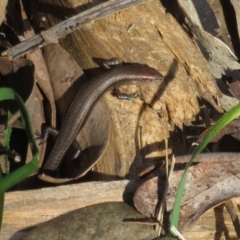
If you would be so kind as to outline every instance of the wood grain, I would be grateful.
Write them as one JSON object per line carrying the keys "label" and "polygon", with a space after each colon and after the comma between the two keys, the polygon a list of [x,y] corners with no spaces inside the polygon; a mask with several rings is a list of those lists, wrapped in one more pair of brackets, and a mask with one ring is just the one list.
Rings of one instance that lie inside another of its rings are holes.
{"label": "wood grain", "polygon": [[[5,200],[3,224],[1,235],[1,239],[5,240],[9,239],[13,240],[17,240],[31,227],[73,210],[94,204],[105,202],[115,202],[122,201],[123,192],[129,182],[128,180],[121,180],[123,181],[100,182],[93,182],[46,188],[35,190],[10,192],[5,194]],[[229,236],[230,237],[225,239],[237,240],[236,234],[229,215],[223,204],[218,207],[210,210],[197,220],[193,227],[186,232],[183,233],[187,240],[213,240],[215,235],[222,239],[224,235]],[[240,205],[240,199],[233,199],[235,209],[237,210]],[[237,211],[238,219],[240,216],[239,211]],[[133,189],[129,189],[129,195]]]}

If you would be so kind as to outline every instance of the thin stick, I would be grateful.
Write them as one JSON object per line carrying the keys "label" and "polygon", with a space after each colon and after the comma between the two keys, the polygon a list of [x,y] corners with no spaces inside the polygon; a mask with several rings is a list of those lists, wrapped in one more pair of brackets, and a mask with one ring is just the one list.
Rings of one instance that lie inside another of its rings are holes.
{"label": "thin stick", "polygon": [[88,22],[124,9],[133,6],[147,2],[149,0],[110,0],[106,2],[98,5],[76,15],[60,23],[21,43],[2,53],[2,57],[7,55],[10,59],[15,59],[23,56],[27,53],[32,52],[50,43],[57,43],[59,38],[63,38],[63,37],[79,28]]}

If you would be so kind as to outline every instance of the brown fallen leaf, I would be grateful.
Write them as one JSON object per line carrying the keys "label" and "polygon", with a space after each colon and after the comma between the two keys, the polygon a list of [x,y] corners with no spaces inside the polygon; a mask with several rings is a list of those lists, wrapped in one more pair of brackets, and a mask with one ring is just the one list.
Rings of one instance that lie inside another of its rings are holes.
{"label": "brown fallen leaf", "polygon": [[[222,129],[219,132],[211,141],[211,143],[215,143],[219,141],[222,137],[228,134],[232,134],[238,132],[239,132],[240,128],[240,120],[238,119],[236,119],[234,120],[227,125]],[[201,142],[204,137],[207,133],[211,127],[210,127],[204,131],[199,137],[197,141],[198,143]]]}
{"label": "brown fallen leaf", "polygon": [[152,239],[156,237],[156,233],[151,225],[143,225],[126,222],[125,219],[133,218],[137,219],[143,216],[127,204],[121,202],[115,203],[106,203],[98,204],[76,210],[63,215],[44,224],[34,229],[24,236],[23,240],[31,240],[39,238],[43,240],[55,239],[53,240],[62,239],[72,239],[70,240],[89,239],[95,240],[99,239],[110,240],[114,239],[123,240],[127,239],[138,240]]}
{"label": "brown fallen leaf", "polygon": [[[102,102],[98,101],[92,110],[85,124],[79,133],[76,139],[79,143],[83,151],[80,155],[77,161],[73,165],[72,160],[72,151],[64,157],[62,167],[62,178],[57,180],[52,178],[47,180],[51,182],[57,183],[57,181],[66,182],[84,176],[97,162],[101,157],[105,151],[109,141],[110,131],[110,121],[108,111]],[[44,57],[45,57],[52,83],[53,90],[60,119],[63,119],[73,98],[87,81],[86,77],[81,68],[69,53],[59,45],[55,44],[49,44],[45,49]]]}
{"label": "brown fallen leaf", "polygon": [[9,74],[14,73],[20,68],[31,65],[33,63],[27,59],[23,58],[20,58],[16,60],[10,60],[6,57],[0,57],[0,72],[2,75],[6,75]]}
{"label": "brown fallen leaf", "polygon": [[233,96],[239,100],[240,98],[240,84],[239,80],[234,80],[236,81],[227,82],[228,88],[229,86],[229,91],[231,92]]}
{"label": "brown fallen leaf", "polygon": [[[240,179],[240,166],[238,162],[239,154],[227,153],[216,153],[212,154],[201,154],[200,157],[202,161],[205,156],[205,162],[202,162],[190,168],[188,174],[185,187],[185,190],[182,202],[181,215],[180,230],[190,227],[202,214],[212,207],[234,197],[240,196]],[[134,198],[134,203],[137,209],[147,217],[155,216],[155,210],[157,205],[161,200],[161,195],[164,190],[166,184],[160,177],[155,177],[148,180],[139,187],[135,193]],[[167,194],[167,211],[171,211],[175,198],[177,188],[183,173],[183,170],[175,172],[169,182],[169,188]]]}

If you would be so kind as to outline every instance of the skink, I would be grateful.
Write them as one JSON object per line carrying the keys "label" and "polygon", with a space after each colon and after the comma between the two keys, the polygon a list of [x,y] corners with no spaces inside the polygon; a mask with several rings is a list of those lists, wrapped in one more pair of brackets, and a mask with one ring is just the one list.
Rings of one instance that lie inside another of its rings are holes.
{"label": "skink", "polygon": [[93,78],[89,81],[85,85],[78,93],[75,97],[71,104],[63,123],[62,127],[60,131],[55,144],[43,168],[43,173],[45,169],[46,170],[55,171],[60,164],[61,160],[83,126],[84,123],[94,104],[98,99],[106,90],[115,85],[134,84],[144,84],[157,83],[163,81],[163,76],[156,70],[146,65],[134,64],[130,64],[128,65],[118,65],[100,75]]}

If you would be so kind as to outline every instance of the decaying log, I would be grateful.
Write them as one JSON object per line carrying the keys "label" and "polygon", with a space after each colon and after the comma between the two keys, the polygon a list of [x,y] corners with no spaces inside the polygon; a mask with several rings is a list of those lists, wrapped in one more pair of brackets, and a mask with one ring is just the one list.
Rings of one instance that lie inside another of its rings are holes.
{"label": "decaying log", "polygon": [[[193,120],[199,112],[198,98],[204,98],[220,110],[213,101],[212,96],[217,96],[219,92],[205,60],[194,42],[178,23],[166,10],[159,0],[152,0],[142,4],[126,9],[85,24],[79,29],[59,40],[60,44],[65,48],[89,77],[97,74],[94,70],[103,59],[109,59],[117,56],[125,62],[137,62],[147,64],[155,68],[165,76],[165,81],[162,85],[136,86],[124,86],[120,89],[125,92],[139,92],[140,98],[132,101],[120,101],[112,96],[109,91],[101,100],[105,105],[111,117],[111,129],[109,145],[101,160],[94,168],[94,172],[104,174],[94,176],[94,180],[109,180],[118,177],[129,177],[134,180],[143,167],[143,158],[157,159],[172,151],[170,147],[166,152],[163,140],[169,138],[169,131],[173,130],[175,125],[182,128],[184,122]],[[103,2],[101,1],[94,1],[93,5],[84,0],[76,2],[72,1],[66,2],[52,1],[48,5],[48,1],[40,2],[36,6],[36,14],[39,26],[46,29],[59,23],[74,12],[76,14]],[[51,44],[44,48],[45,57],[51,74],[51,68],[57,69],[57,66],[51,66]],[[59,14],[60,10],[66,11],[66,15]],[[75,70],[69,69],[70,74]],[[48,6],[47,11],[44,7]]]}

